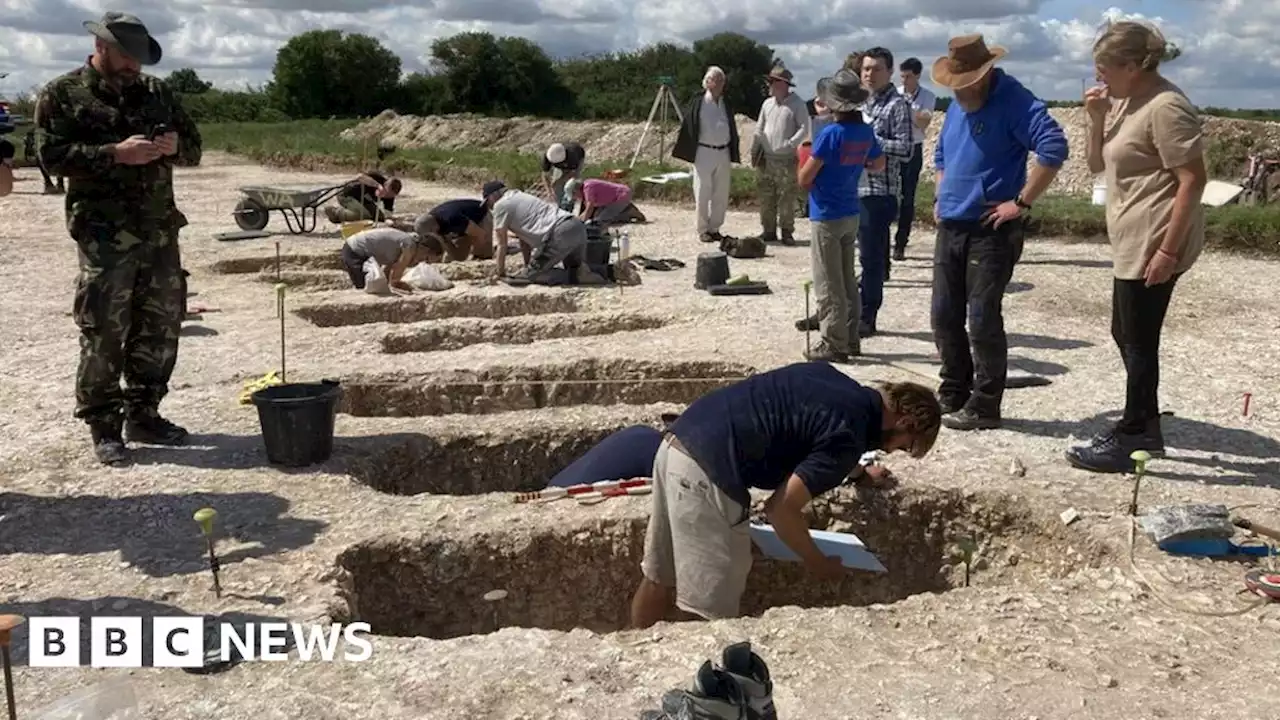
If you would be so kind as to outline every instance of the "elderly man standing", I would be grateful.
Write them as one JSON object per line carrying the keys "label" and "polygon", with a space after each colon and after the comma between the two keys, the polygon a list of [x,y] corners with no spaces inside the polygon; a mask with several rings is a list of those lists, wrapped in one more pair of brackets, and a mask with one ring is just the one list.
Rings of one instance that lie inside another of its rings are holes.
{"label": "elderly man standing", "polygon": [[883,301],[883,286],[889,275],[889,258],[892,223],[897,219],[901,192],[901,173],[899,166],[911,160],[913,121],[910,107],[892,83],[893,55],[884,47],[874,47],[862,53],[861,79],[871,94],[863,108],[865,119],[874,129],[877,140],[888,160],[885,170],[878,172],[869,171],[863,174],[859,187],[860,205],[859,251],[862,270],[860,335],[869,337],[877,332],[877,316]]}
{"label": "elderly man standing", "polygon": [[[1007,375],[1007,340],[1003,319],[1003,297],[1023,248],[1025,213],[1050,184],[1069,155],[1066,136],[1045,105],[1013,77],[993,65],[1007,50],[988,46],[980,33],[952,38],[946,55],[936,60],[931,71],[934,84],[954,90],[955,99],[948,108],[935,151],[937,194],[934,212],[938,227],[933,276],[932,327],[941,362],[939,395],[945,412],[943,423],[957,431],[999,427],[1001,403]],[[1028,153],[1037,155],[1037,162],[1028,174]]]}
{"label": "elderly man standing", "polygon": [[912,140],[913,147],[910,160],[900,166],[902,192],[892,260],[897,261],[905,260],[905,252],[915,215],[915,198],[923,163],[923,142],[936,106],[936,95],[919,83],[924,67],[918,58],[910,57],[899,66],[902,85],[899,91],[912,110],[913,125]]}
{"label": "elderly man standing", "polygon": [[98,21],[83,24],[95,38],[94,52],[85,65],[47,83],[36,100],[35,121],[44,138],[39,154],[51,172],[67,177],[67,227],[77,246],[80,269],[72,314],[81,332],[75,415],[89,424],[96,457],[105,465],[122,465],[129,461],[124,439],[145,444],[183,445],[188,433],[157,412],[176,363],[181,325],[185,312],[186,290],[177,237],[188,221],[174,203],[173,168],[176,158],[188,166],[198,164],[202,154],[201,136],[173,93],[161,80],[141,73],[141,65],[155,65],[161,59],[161,48],[138,17],[109,11]]}
{"label": "elderly man standing", "polygon": [[739,137],[731,109],[723,98],[726,81],[725,72],[720,67],[710,66],[703,77],[704,93],[695,96],[686,108],[672,153],[673,157],[694,164],[693,190],[695,195],[697,232],[702,241],[720,243],[723,238],[720,232],[727,212],[730,189],[732,164],[740,163]]}
{"label": "elderly man standing", "polygon": [[762,229],[761,239],[765,242],[778,242],[780,229],[782,245],[795,246],[794,233],[798,188],[796,182],[797,148],[809,138],[811,124],[808,109],[803,101],[794,91],[793,74],[783,66],[777,64],[766,77],[771,95],[763,102],[756,125],[752,154],[753,163],[757,168],[757,181]]}

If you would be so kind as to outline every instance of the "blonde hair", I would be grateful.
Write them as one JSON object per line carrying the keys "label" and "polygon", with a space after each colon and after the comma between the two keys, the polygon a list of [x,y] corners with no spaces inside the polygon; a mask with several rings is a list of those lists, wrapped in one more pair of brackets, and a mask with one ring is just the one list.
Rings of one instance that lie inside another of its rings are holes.
{"label": "blonde hair", "polygon": [[1127,21],[1107,21],[1093,47],[1093,56],[1096,63],[1105,66],[1122,66],[1131,63],[1144,71],[1153,72],[1157,70],[1161,62],[1174,59],[1180,55],[1178,48],[1167,41],[1159,29],[1148,23]]}

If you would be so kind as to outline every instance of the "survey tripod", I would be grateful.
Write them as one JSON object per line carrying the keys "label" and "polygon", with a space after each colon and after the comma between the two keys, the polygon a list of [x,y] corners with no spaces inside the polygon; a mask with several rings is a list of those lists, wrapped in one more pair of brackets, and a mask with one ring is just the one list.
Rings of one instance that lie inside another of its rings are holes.
{"label": "survey tripod", "polygon": [[673,109],[681,125],[683,121],[683,114],[675,98],[672,88],[676,79],[671,76],[661,76],[657,78],[659,85],[651,109],[631,160],[629,167],[634,168],[650,132],[653,128],[655,119],[659,119],[657,162],[661,165],[665,158],[665,143],[668,121],[668,108]]}

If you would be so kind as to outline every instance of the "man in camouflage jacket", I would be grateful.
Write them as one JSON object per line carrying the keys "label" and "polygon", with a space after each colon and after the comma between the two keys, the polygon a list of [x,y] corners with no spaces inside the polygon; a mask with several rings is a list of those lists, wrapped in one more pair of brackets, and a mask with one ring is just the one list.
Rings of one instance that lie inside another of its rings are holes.
{"label": "man in camouflage jacket", "polygon": [[178,245],[178,233],[188,222],[173,200],[173,164],[198,165],[203,150],[199,133],[174,94],[159,79],[141,73],[141,66],[158,63],[162,50],[137,17],[110,11],[100,21],[83,23],[95,39],[95,50],[85,65],[48,83],[38,97],[35,118],[44,138],[39,152],[51,172],[67,177],[66,223],[79,252],[79,270],[72,316],[81,332],[75,416],[89,424],[95,453],[102,464],[123,465],[129,461],[124,438],[137,443],[183,445],[187,432],[161,416],[158,410],[175,365],[181,325],[185,313],[186,285]]}

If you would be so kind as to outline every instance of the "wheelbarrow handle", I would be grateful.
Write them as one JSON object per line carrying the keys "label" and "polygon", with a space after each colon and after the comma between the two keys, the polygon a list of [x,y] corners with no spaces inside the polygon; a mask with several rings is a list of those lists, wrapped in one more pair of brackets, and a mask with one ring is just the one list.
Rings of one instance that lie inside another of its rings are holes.
{"label": "wheelbarrow handle", "polygon": [[1256,534],[1280,541],[1280,531],[1266,526],[1260,525],[1244,518],[1233,518],[1233,523],[1238,527],[1254,532]]}

